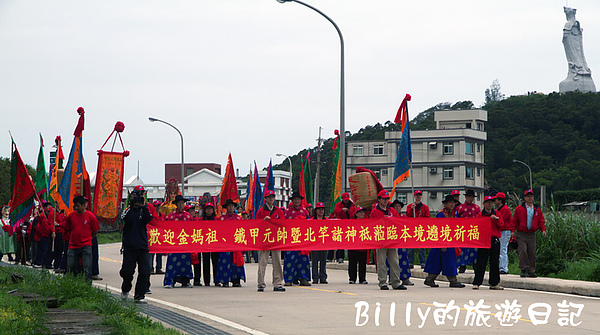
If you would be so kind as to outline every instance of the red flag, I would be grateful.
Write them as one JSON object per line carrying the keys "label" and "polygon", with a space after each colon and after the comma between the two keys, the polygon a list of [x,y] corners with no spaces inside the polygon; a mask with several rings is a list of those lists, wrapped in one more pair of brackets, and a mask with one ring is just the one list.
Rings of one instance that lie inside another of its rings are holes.
{"label": "red flag", "polygon": [[408,120],[408,114],[404,115],[407,110],[407,101],[411,101],[411,95],[407,93],[401,104],[397,112],[397,114],[394,120],[395,123],[402,123],[402,128],[400,129],[404,129],[404,125]]}
{"label": "red flag", "polygon": [[239,198],[236,179],[232,160],[231,153],[229,153],[227,167],[226,165],[225,175],[222,183],[222,187],[219,196],[219,203],[218,205],[219,215],[223,214],[223,206],[228,199],[230,199],[235,202],[239,204]]}
{"label": "red flag", "polygon": [[10,203],[10,213],[11,223],[14,227],[28,217],[34,207],[34,200],[36,197],[36,191],[32,180],[20,155],[16,145],[13,139],[12,143],[13,149],[13,153],[11,161],[11,177],[12,195]]}

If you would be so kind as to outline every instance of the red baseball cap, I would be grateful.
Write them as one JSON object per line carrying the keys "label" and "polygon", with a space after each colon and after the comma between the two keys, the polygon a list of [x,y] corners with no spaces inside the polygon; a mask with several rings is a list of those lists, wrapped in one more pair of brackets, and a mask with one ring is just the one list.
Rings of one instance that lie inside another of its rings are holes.
{"label": "red baseball cap", "polygon": [[264,196],[265,198],[271,196],[275,196],[275,195],[274,191],[270,190],[266,190],[268,191],[265,191]]}
{"label": "red baseball cap", "polygon": [[159,206],[161,205],[161,201],[159,200],[154,200],[152,203],[153,206]]}
{"label": "red baseball cap", "polygon": [[415,190],[414,195],[418,195],[418,194],[422,195],[422,191],[420,190]]}
{"label": "red baseball cap", "polygon": [[496,198],[495,197],[489,196],[485,196],[484,199],[483,203],[484,201],[484,203],[488,201],[492,201]]}
{"label": "red baseball cap", "polygon": [[315,209],[321,208],[325,208],[325,206],[323,202],[319,202],[317,203],[316,204]]}
{"label": "red baseball cap", "polygon": [[184,211],[185,209],[186,211],[193,208],[191,205],[187,205],[184,207]]}
{"label": "red baseball cap", "polygon": [[460,192],[457,190],[452,190],[450,194],[453,195],[460,195]]}
{"label": "red baseball cap", "polygon": [[144,187],[142,185],[138,185],[136,186],[135,186],[134,190],[141,191],[145,191]]}
{"label": "red baseball cap", "polygon": [[215,208],[214,207],[213,203],[209,202],[205,204],[204,207],[204,208],[209,207]]}
{"label": "red baseball cap", "polygon": [[530,194],[534,194],[533,190],[529,189],[524,192],[524,196],[527,196],[525,195],[532,193]]}
{"label": "red baseball cap", "polygon": [[344,200],[349,200],[350,198],[350,194],[347,192],[346,192],[342,194],[341,199]]}
{"label": "red baseball cap", "polygon": [[495,197],[495,198],[500,199],[506,199],[506,194],[502,192],[498,192]]}
{"label": "red baseball cap", "polygon": [[390,198],[389,192],[385,190],[383,190],[378,193],[378,197],[383,198]]}

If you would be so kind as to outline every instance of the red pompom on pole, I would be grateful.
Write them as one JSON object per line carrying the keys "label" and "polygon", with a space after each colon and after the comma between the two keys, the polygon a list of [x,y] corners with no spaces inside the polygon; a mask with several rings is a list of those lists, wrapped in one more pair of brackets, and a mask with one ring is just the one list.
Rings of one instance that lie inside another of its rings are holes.
{"label": "red pompom on pole", "polygon": [[78,107],[77,111],[79,115],[81,115],[85,113],[84,108],[82,107]]}
{"label": "red pompom on pole", "polygon": [[119,121],[115,124],[114,129],[114,130],[118,132],[119,133],[123,132],[125,128],[125,126],[123,122]]}

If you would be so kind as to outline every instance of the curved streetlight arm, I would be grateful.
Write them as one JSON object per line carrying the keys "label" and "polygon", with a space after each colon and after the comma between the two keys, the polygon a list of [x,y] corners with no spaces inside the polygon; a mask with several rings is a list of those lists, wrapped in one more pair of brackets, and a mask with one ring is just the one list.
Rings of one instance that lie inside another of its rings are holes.
{"label": "curved streetlight arm", "polygon": [[183,136],[179,129],[174,126],[171,124],[165,121],[151,117],[148,118],[150,122],[160,122],[165,124],[171,127],[177,131],[180,136],[181,142],[181,192],[183,197],[185,197],[184,182],[184,175],[185,177],[184,170],[184,141]]}
{"label": "curved streetlight arm", "polygon": [[288,161],[289,162],[290,174],[290,190],[294,189],[293,188],[292,181],[293,172],[292,174],[292,163],[290,157],[284,154],[278,153],[277,152],[276,156],[281,156],[285,157]]}
{"label": "curved streetlight arm", "polygon": [[532,184],[532,171],[530,166],[524,162],[519,160],[513,159],[513,163],[519,163],[524,165],[528,168],[530,176],[530,184],[529,182],[530,189],[533,189]]}
{"label": "curved streetlight arm", "polygon": [[340,88],[340,158],[342,165],[342,192],[344,192],[346,188],[346,162],[345,129],[345,85],[344,62],[344,42],[342,33],[337,24],[329,17],[324,13],[316,8],[308,4],[298,0],[276,0],[281,3],[290,2],[296,2],[317,12],[329,21],[335,28],[339,36],[340,41],[341,61]]}

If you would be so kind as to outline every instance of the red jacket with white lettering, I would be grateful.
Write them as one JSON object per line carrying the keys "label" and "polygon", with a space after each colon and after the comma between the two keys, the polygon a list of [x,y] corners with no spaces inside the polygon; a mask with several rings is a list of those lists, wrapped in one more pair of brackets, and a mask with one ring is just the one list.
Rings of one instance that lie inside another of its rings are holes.
{"label": "red jacket with white lettering", "polygon": [[372,209],[370,214],[370,218],[372,219],[376,219],[386,217],[401,217],[395,209],[388,206],[386,211],[382,210],[379,205],[380,204],[376,204]]}
{"label": "red jacket with white lettering", "polygon": [[[344,204],[343,200],[336,204],[333,214],[334,217],[340,219],[350,219],[352,218],[352,214],[355,210],[355,205],[350,199],[347,206]],[[343,208],[348,208],[348,211],[343,212]]]}
{"label": "red jacket with white lettering", "polygon": [[516,208],[511,221],[510,230],[515,229],[519,232],[534,232],[538,230],[545,232],[546,231],[545,220],[542,212],[540,207],[534,204],[534,215],[532,221],[532,228],[527,230],[527,211],[525,203],[524,203]]}
{"label": "red jacket with white lettering", "polygon": [[501,231],[502,229],[505,225],[503,218],[500,212],[492,209],[491,213],[488,214],[484,209],[478,213],[476,217],[490,217],[491,215],[495,215],[499,218],[496,220],[490,218],[491,222],[491,236],[493,237],[500,238],[501,236]]}
{"label": "red jacket with white lettering", "polygon": [[504,226],[502,228],[503,232],[505,230],[510,230],[512,217],[512,213],[510,209],[507,205],[504,204],[499,208],[496,210],[501,214],[498,216],[502,216],[504,222]]}
{"label": "red jacket with white lettering", "polygon": [[[415,203],[412,203],[408,204],[406,211],[406,216],[409,217],[430,217],[430,212],[428,206],[421,202],[419,205],[415,205]],[[415,207],[413,212],[413,206]]]}
{"label": "red jacket with white lettering", "polygon": [[273,206],[273,208],[270,212],[268,209],[265,205],[258,210],[255,216],[255,219],[263,219],[268,216],[273,219],[285,219],[283,211],[279,208],[275,206]]}

